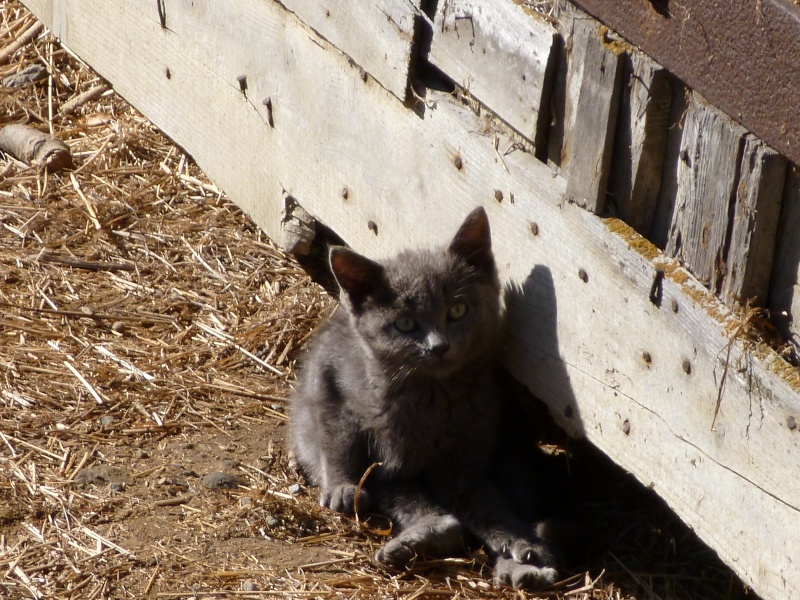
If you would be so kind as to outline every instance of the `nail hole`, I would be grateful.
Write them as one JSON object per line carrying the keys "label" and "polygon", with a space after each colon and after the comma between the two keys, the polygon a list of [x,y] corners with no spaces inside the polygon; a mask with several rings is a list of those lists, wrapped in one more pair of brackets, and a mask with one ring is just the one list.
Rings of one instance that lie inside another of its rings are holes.
{"label": "nail hole", "polygon": [[463,162],[461,157],[457,155],[457,156],[454,157],[453,162],[456,169],[461,170],[463,166]]}
{"label": "nail hole", "polygon": [[349,190],[347,187],[343,187],[341,191],[341,195],[344,200],[348,199],[349,195]]}
{"label": "nail hole", "polygon": [[494,195],[496,201],[501,202],[503,199],[503,194],[501,190],[495,190]]}
{"label": "nail hole", "polygon": [[532,221],[530,224],[530,230],[532,234],[532,235],[537,236],[539,233],[538,223]]}
{"label": "nail hole", "polygon": [[671,308],[674,313],[678,313],[679,309],[679,307],[678,303],[676,299],[672,299],[671,302]]}
{"label": "nail hole", "polygon": [[797,428],[797,424],[796,420],[794,416],[789,416],[786,421],[787,422],[787,426],[790,430],[794,430]]}
{"label": "nail hole", "polygon": [[630,434],[631,427],[629,419],[625,419],[622,425],[623,434],[628,435]]}
{"label": "nail hole", "polygon": [[588,274],[582,267],[578,272],[579,277],[584,283],[588,283],[589,277],[588,278]]}
{"label": "nail hole", "polygon": [[688,375],[691,374],[692,368],[690,361],[688,359],[684,359],[682,362],[682,368],[684,372]]}
{"label": "nail hole", "polygon": [[165,68],[165,75],[167,79],[171,79],[171,72],[169,68],[167,68],[169,67]]}
{"label": "nail hole", "polygon": [[373,220],[369,220],[368,223],[368,229],[374,233],[376,235],[378,235],[378,226]]}
{"label": "nail hole", "polygon": [[644,351],[642,354],[642,359],[648,367],[652,365],[653,360],[651,355],[648,351]]}

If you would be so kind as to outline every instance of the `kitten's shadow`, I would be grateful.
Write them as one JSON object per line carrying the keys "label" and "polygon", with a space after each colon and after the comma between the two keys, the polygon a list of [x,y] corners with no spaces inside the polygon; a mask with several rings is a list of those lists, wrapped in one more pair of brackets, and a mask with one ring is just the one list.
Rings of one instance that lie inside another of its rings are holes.
{"label": "kitten's shadow", "polygon": [[557,423],[575,437],[584,437],[584,428],[578,410],[569,375],[559,352],[557,325],[558,321],[557,299],[553,277],[549,267],[537,264],[523,282],[506,286],[504,297],[506,311],[503,362],[507,369],[535,396],[544,402]]}

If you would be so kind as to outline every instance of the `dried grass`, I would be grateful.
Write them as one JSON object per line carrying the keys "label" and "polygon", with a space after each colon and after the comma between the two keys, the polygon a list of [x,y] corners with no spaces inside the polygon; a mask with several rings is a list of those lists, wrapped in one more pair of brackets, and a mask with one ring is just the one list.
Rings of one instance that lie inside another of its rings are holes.
{"label": "dried grass", "polygon": [[[296,493],[297,476],[288,469],[281,440],[287,397],[298,351],[316,323],[332,306],[326,295],[199,171],[191,160],[40,27],[18,1],[0,2],[0,78],[39,62],[48,67],[50,78],[0,96],[0,124],[28,123],[53,133],[71,147],[76,170],[51,174],[8,157],[0,158],[0,539],[0,598],[346,598],[533,597],[490,587],[484,556],[419,563],[407,573],[391,572],[370,562],[384,526],[337,517],[316,507],[312,494]],[[539,597],[579,598],[657,598],[652,577],[632,570],[628,553],[615,563],[608,556]],[[210,469],[223,462],[247,483],[233,490],[204,490],[194,469]],[[719,597],[719,579],[734,581],[718,564],[712,562],[714,588],[698,582],[698,597]]]}

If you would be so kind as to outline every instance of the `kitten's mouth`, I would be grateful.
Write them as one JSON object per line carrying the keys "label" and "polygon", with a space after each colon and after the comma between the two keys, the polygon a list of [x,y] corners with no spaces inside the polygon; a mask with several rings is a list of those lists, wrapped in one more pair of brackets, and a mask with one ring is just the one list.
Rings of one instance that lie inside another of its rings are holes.
{"label": "kitten's mouth", "polygon": [[434,372],[434,374],[450,373],[458,367],[458,361],[450,354],[439,355],[431,354],[422,357],[418,367],[426,371]]}

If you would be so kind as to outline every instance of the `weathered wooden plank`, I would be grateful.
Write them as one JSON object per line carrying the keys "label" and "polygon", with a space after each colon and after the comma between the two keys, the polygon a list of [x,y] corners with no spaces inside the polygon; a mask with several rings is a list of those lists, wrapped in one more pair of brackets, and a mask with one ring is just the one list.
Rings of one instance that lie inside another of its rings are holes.
{"label": "weathered wooden plank", "polygon": [[724,276],[728,239],[729,214],[738,182],[738,167],[740,162],[745,131],[726,116],[700,99],[694,93],[685,117],[677,171],[678,187],[674,213],[666,249],[667,254],[679,258],[699,280],[715,292],[719,292]]}
{"label": "weathered wooden plank", "polygon": [[572,47],[568,60],[564,135],[561,162],[561,172],[567,181],[567,196],[569,200],[595,213],[602,213],[605,207],[606,186],[608,181],[616,123],[622,70],[618,54],[603,45],[598,23],[589,17],[573,19],[572,37],[566,43]]}
{"label": "weathered wooden plank", "polygon": [[730,305],[737,303],[744,305],[748,300],[759,306],[766,305],[771,274],[787,164],[787,160],[750,133],[746,135],[735,202],[729,251],[726,260],[726,273],[722,290],[722,298]]}
{"label": "weathered wooden plank", "polygon": [[353,2],[349,0],[280,0],[280,3],[321,36],[347,55],[358,65],[401,100],[405,100],[408,84],[408,76],[414,33],[416,16],[419,12],[420,0],[369,0],[365,2]]}
{"label": "weathered wooden plank", "polygon": [[507,0],[444,0],[438,5],[429,57],[435,65],[530,141],[539,149],[546,143],[549,101],[557,33],[554,27],[539,15]]}
{"label": "weathered wooden plank", "polygon": [[800,161],[800,71],[800,10],[796,3],[783,0],[695,0],[691,3],[665,0],[575,0],[577,4],[628,39],[715,105],[791,160]]}
{"label": "weathered wooden plank", "polygon": [[776,248],[770,283],[769,300],[768,305],[774,320],[784,338],[793,340],[795,347],[800,339],[800,171],[793,164],[787,171],[781,211],[776,239]]}
{"label": "weathered wooden plank", "polygon": [[[793,562],[800,553],[800,539],[794,534],[800,513],[800,435],[786,427],[786,415],[800,414],[799,395],[774,372],[782,364],[769,350],[752,357],[735,341],[715,432],[710,431],[717,398],[717,384],[727,352],[726,326],[733,326],[723,307],[688,275],[618,221],[606,221],[565,202],[566,182],[528,153],[512,152],[500,159],[495,151],[493,123],[445,95],[430,94],[424,120],[400,104],[386,89],[362,76],[342,55],[272,1],[240,0],[235,11],[213,0],[181,4],[168,31],[135,0],[64,2],[27,0],[27,4],[62,34],[67,45],[92,64],[146,115],[193,154],[199,165],[273,237],[279,237],[284,195],[289,194],[358,249],[376,256],[450,236],[470,207],[483,203],[490,215],[498,263],[505,281],[523,293],[509,295],[513,324],[506,361],[526,385],[548,402],[563,424],[589,438],[642,481],[653,486],[747,583],[766,599],[800,600],[800,574]],[[657,269],[664,269],[661,309],[649,300]],[[249,99],[272,98],[273,124],[267,117],[268,106]],[[235,76],[247,74],[247,96],[241,92]],[[516,201],[497,202],[497,189]],[[137,52],[120,53],[119,47],[135,47]],[[496,130],[503,145],[510,140]],[[203,47],[213,40],[214,52]]]}
{"label": "weathered wooden plank", "polygon": [[683,132],[683,126],[687,110],[690,92],[680,81],[674,80],[673,85],[673,92],[661,182],[658,200],[649,236],[644,235],[654,244],[662,250],[666,249],[675,210],[678,192],[678,178]]}
{"label": "weathered wooden plank", "polygon": [[623,81],[609,182],[609,198],[618,216],[645,237],[649,236],[657,206],[663,171],[673,91],[673,78],[666,70],[641,52],[633,51],[623,57],[624,68]]}

